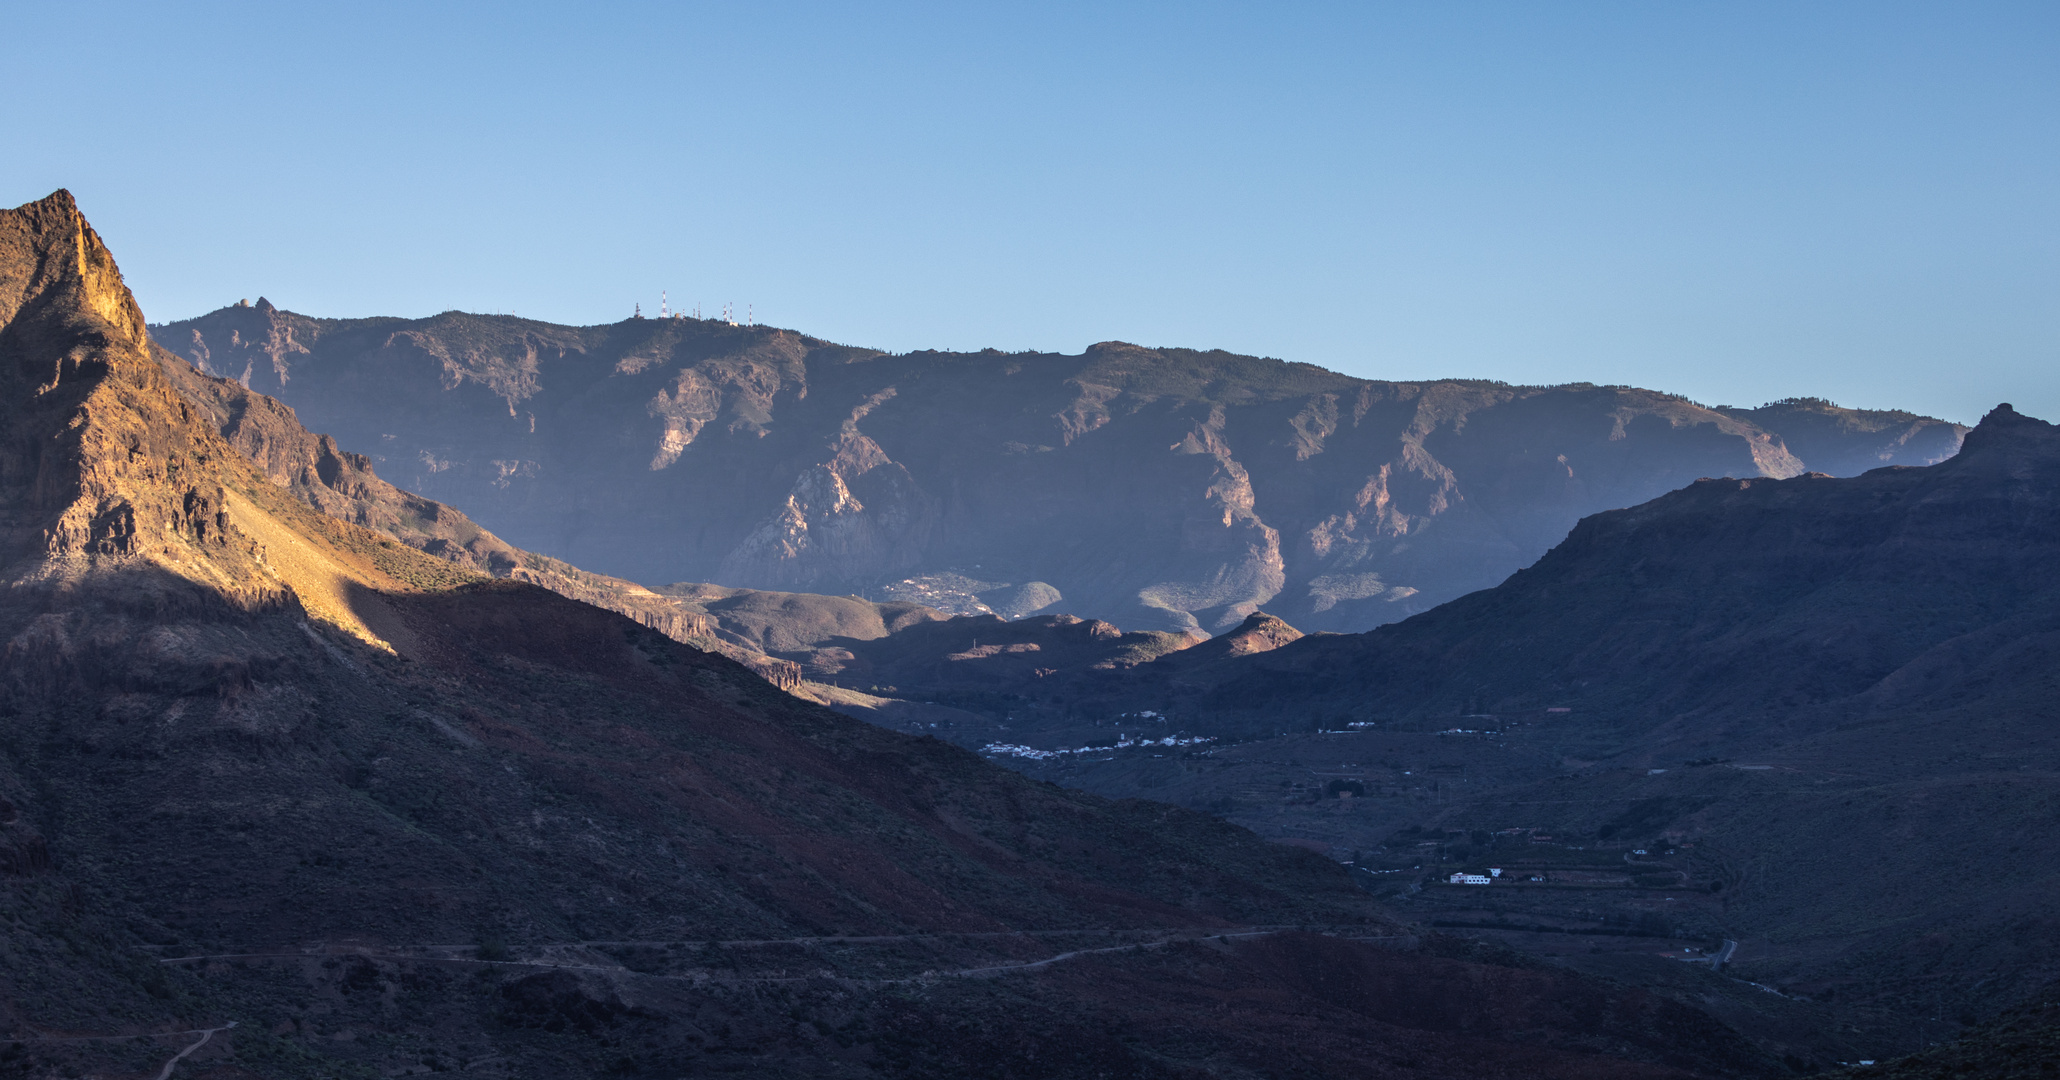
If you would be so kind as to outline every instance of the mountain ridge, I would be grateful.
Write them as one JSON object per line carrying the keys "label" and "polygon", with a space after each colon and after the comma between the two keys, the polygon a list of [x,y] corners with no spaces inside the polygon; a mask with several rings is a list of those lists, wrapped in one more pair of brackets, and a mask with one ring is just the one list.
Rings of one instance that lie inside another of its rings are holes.
{"label": "mountain ridge", "polygon": [[1376,382],[1262,358],[1104,342],[1077,355],[921,352],[897,355],[829,343],[788,330],[676,318],[566,328],[510,317],[449,313],[422,320],[315,320],[259,302],[152,329],[163,345],[210,373],[247,379],[372,458],[401,485],[456,506],[525,547],[647,584],[701,580],[767,590],[861,594],[876,601],[917,601],[953,614],[1067,612],[1137,630],[1229,630],[1262,605],[1304,630],[1361,630],[1496,582],[1554,544],[1581,514],[1643,501],[1700,475],[1792,475],[1808,469],[1763,423],[1802,422],[1833,465],[1931,461],[1952,453],[1961,428],[1921,418],[1797,403],[1755,411],[1707,409],[1674,396],[1619,386],[1514,387],[1483,381]]}

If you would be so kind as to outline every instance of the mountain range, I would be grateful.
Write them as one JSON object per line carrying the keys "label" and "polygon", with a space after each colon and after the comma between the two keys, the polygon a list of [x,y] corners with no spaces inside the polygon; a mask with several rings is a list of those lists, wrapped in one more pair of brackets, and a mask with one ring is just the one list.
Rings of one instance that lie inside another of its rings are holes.
{"label": "mountain range", "polygon": [[1751,409],[1707,408],[1673,395],[1619,386],[1524,387],[1469,380],[1373,381],[1273,359],[1105,342],[1079,353],[883,353],[768,327],[675,317],[584,327],[453,312],[426,319],[320,319],[287,312],[262,299],[151,329],[156,340],[198,368],[279,399],[407,490],[457,507],[512,544],[647,586],[684,582],[917,603],[951,614],[1068,614],[1137,631],[1228,631],[1261,607],[1306,631],[1362,631],[1494,584],[1540,556],[1583,515],[1642,502],[1703,476],[1778,477],[1935,462],[1953,454],[1964,428],[1907,413],[1858,411],[1802,399]]}

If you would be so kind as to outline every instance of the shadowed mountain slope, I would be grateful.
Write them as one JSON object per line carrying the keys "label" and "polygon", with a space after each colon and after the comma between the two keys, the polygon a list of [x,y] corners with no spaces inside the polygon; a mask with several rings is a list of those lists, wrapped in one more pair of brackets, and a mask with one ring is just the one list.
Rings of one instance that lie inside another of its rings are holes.
{"label": "shadowed mountain slope", "polygon": [[2060,1071],[2060,986],[2049,986],[2023,1003],[1984,1024],[1960,1040],[1922,1053],[1858,1068],[1851,1074],[1860,1080],[1950,1080],[1957,1077],[1981,1077],[1985,1080],[2040,1080]]}
{"label": "shadowed mountain slope", "polygon": [[[281,311],[262,300],[154,329],[158,341],[203,369],[278,397],[408,488],[461,507],[515,544],[643,583],[687,580],[915,602],[957,614],[1067,612],[1137,630],[1228,630],[1261,605],[1305,630],[1364,630],[1497,582],[1553,545],[1581,515],[1645,500],[1700,476],[1772,476],[1937,461],[1954,450],[1961,428],[1924,418],[1813,407],[1723,413],[1660,393],[1621,387],[1515,387],[1479,381],[1377,382],[1255,357],[1103,342],[1078,355],[926,352],[895,356],[766,328],[678,318],[579,328],[452,312],[429,319],[323,320]],[[1791,419],[1812,450],[1803,456],[1783,441]]]}
{"label": "shadowed mountain slope", "polygon": [[[221,437],[216,417],[174,386],[106,249],[64,192],[0,215],[0,601],[0,948],[5,1067],[29,1075],[160,1075],[182,1045],[195,1047],[177,1068],[212,1077],[370,1075],[459,1069],[497,1076],[665,1076],[746,1069],[756,1075],[961,1075],[968,1060],[1003,1075],[1273,1076],[1294,1052],[1269,1017],[1325,1010],[1344,1026],[1335,1058],[1297,1061],[1305,1074],[1476,1076],[1490,1066],[1556,1076],[1768,1075],[1771,1064],[1722,1025],[1678,1002],[1413,938],[1379,915],[1333,863],[1168,805],[1103,800],[1027,780],[946,744],[868,727],[782,693],[730,660],[689,648],[640,623],[520,581],[496,580],[313,508],[321,492],[292,490],[299,461],[327,487],[350,461],[314,454],[282,424],[263,469]],[[1386,944],[1320,938],[1337,963],[1315,982],[1290,958],[1296,942],[1235,932],[1247,923],[1327,925]],[[1265,999],[1261,1014],[1168,1030],[1179,1001]],[[1501,996],[1446,993],[1432,1010],[1378,982],[1411,976],[1501,987]],[[1021,967],[1063,951],[1134,982],[1120,1000],[1094,997],[1066,961]],[[1500,1032],[1500,1016],[1526,1018],[1519,1036]]]}

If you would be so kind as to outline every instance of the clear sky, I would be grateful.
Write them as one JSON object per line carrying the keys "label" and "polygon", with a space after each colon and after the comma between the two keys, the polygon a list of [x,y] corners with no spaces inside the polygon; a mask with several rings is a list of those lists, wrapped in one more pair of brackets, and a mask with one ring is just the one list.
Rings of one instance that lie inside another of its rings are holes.
{"label": "clear sky", "polygon": [[2060,421],[2060,3],[1537,3],[1525,3],[873,5],[689,4],[10,4],[0,45],[8,102],[0,122],[0,201],[12,206],[68,186],[109,241],[152,320],[184,318],[248,296],[319,316],[506,310],[560,322],[613,322],[669,290],[675,305],[751,305],[759,320],[871,347],[1077,350],[1098,340],[1229,348],[1381,378],[1467,377],[1639,384],[1733,405],[1804,394],[1972,420],[1999,400]]}

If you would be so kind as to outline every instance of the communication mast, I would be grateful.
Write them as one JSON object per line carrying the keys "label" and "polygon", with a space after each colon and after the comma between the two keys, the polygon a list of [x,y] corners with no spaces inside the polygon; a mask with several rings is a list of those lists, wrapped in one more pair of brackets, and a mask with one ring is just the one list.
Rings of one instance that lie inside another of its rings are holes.
{"label": "communication mast", "polygon": [[660,319],[666,319],[670,318],[668,302],[668,293],[662,289],[661,294]]}

